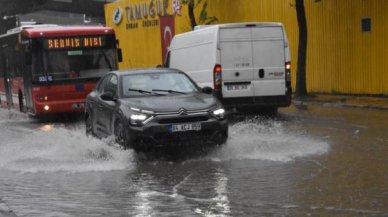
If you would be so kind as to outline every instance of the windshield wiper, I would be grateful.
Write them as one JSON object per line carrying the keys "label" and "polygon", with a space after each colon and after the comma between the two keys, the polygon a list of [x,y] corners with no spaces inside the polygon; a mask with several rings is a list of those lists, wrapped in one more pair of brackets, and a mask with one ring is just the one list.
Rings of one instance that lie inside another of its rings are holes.
{"label": "windshield wiper", "polygon": [[[49,83],[50,79],[49,80],[49,75],[48,71],[50,70],[50,72],[53,72],[54,71],[51,63],[50,56],[47,52],[42,53],[45,55],[47,62],[48,69],[43,69],[43,73],[46,79],[46,82]],[[51,76],[51,80],[52,82],[52,78]]]}
{"label": "windshield wiper", "polygon": [[139,92],[140,93],[147,94],[160,95],[164,95],[162,94],[161,94],[149,91],[139,89],[135,89],[129,88],[128,91]]}
{"label": "windshield wiper", "polygon": [[173,90],[169,90],[159,89],[152,89],[152,91],[166,92],[171,93],[176,93],[185,95],[188,93]]}

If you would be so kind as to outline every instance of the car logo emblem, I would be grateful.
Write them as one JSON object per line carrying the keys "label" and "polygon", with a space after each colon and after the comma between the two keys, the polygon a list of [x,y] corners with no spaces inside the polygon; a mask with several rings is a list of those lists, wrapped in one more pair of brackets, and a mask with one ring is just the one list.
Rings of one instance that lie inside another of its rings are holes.
{"label": "car logo emblem", "polygon": [[183,108],[181,108],[178,113],[181,115],[187,115],[187,110]]}

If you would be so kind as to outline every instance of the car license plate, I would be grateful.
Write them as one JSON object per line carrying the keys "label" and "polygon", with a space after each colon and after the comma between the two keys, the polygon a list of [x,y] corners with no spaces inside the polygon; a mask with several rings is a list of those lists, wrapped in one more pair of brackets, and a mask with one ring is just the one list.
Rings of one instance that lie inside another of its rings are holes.
{"label": "car license plate", "polygon": [[226,87],[228,91],[237,90],[247,90],[248,88],[248,84],[229,84],[231,85],[226,85]]}
{"label": "car license plate", "polygon": [[171,133],[185,131],[200,131],[201,129],[201,123],[185,123],[181,124],[169,124],[169,132]]}

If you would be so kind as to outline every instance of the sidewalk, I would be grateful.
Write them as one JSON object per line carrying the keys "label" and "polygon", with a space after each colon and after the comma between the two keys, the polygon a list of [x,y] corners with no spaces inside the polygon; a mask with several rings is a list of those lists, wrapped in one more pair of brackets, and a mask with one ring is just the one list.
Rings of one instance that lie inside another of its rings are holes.
{"label": "sidewalk", "polygon": [[306,105],[317,105],[329,107],[336,107],[355,108],[359,108],[379,110],[388,110],[388,97],[351,96],[352,95],[340,95],[320,94],[316,94],[301,98],[293,97],[293,104],[297,106]]}

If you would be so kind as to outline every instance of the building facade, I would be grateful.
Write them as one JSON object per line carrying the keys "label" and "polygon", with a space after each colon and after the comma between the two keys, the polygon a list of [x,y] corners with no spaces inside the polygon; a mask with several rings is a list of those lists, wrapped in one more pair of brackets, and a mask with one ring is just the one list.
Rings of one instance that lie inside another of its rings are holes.
{"label": "building facade", "polygon": [[[388,95],[388,44],[385,40],[388,30],[388,2],[384,0],[305,0],[308,34],[307,70],[306,71],[308,92],[346,94],[381,95]],[[120,46],[123,50],[124,61],[119,68],[151,67],[163,63],[166,48],[173,35],[192,30],[192,22],[186,1],[176,0],[123,0],[105,5],[105,14],[106,24],[114,28],[120,42]],[[285,26],[288,35],[291,51],[293,79],[292,83],[295,88],[298,39],[298,27],[296,15],[295,0],[203,0],[199,2],[194,0],[194,16],[197,24],[210,24],[237,22],[282,22]]]}

